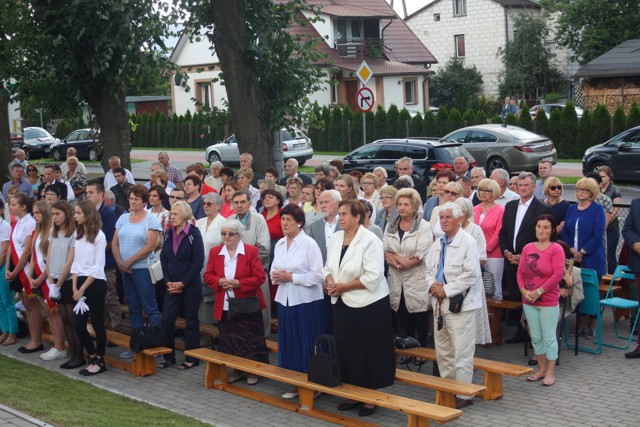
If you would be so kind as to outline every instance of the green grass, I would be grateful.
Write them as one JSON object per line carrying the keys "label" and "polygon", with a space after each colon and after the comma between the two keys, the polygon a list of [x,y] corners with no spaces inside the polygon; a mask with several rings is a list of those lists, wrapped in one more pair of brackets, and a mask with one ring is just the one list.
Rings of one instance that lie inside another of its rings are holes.
{"label": "green grass", "polygon": [[[46,158],[42,158],[34,160],[29,160],[28,162],[32,164],[38,165],[50,163],[57,163],[52,157],[48,157]],[[87,165],[100,165],[101,163],[100,161],[80,160],[83,164]],[[141,159],[137,159],[131,158],[131,162],[132,164],[141,163],[146,161],[148,160]]]}
{"label": "green grass", "polygon": [[576,177],[570,176],[572,177],[566,176],[560,176],[562,177],[558,177],[563,184],[570,184],[574,185],[576,184],[578,180],[582,179],[582,177]]}
{"label": "green grass", "polygon": [[142,147],[134,146],[133,148],[134,150],[153,151],[157,152],[164,151],[189,151],[204,152],[206,148],[207,147],[199,148],[194,148],[172,147],[163,147],[159,148],[155,147]]}
{"label": "green grass", "polygon": [[558,158],[558,162],[571,163],[582,163],[582,159],[562,159]]}
{"label": "green grass", "polygon": [[178,425],[201,426],[209,425],[192,418],[106,391],[85,382],[69,378],[57,372],[54,372],[0,355],[0,371],[2,375],[0,390],[0,402],[8,406],[54,425],[75,426],[127,426],[136,427],[142,424],[158,426],[173,426]]}

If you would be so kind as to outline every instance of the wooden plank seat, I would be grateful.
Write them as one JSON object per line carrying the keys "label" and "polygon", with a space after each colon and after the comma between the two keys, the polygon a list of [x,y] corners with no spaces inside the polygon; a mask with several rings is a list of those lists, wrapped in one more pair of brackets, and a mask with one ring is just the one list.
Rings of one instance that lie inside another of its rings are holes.
{"label": "wooden plank seat", "polygon": [[[486,390],[485,386],[467,383],[455,380],[437,377],[431,375],[400,369],[396,369],[395,381],[434,390],[436,391],[435,404],[455,408],[455,395],[484,396]],[[267,340],[267,346],[270,352],[278,353],[278,343],[272,340]]]}
{"label": "wooden plank seat", "polygon": [[[171,353],[171,349],[167,347],[153,347],[134,354],[133,362],[130,363],[126,360],[111,356],[107,354],[104,358],[106,363],[130,373],[135,377],[141,377],[153,375],[157,373],[157,369],[155,357],[161,355]],[[107,341],[124,348],[129,349],[130,336],[111,330],[107,330]],[[95,333],[92,327],[87,327],[91,336],[95,337]]]}
{"label": "wooden plank seat", "polygon": [[488,298],[486,299],[489,315],[489,320],[492,342],[491,344],[487,344],[488,347],[493,344],[498,345],[502,345],[501,322],[503,315],[503,310],[510,310],[517,309],[522,307],[522,303],[518,301],[500,300],[492,298]]}
{"label": "wooden plank seat", "polygon": [[[206,362],[205,389],[215,388],[306,415],[342,425],[370,425],[370,424],[338,414],[313,408],[316,391],[319,392],[378,406],[406,413],[408,417],[407,427],[428,427],[431,418],[441,423],[457,419],[463,414],[461,410],[433,404],[347,384],[332,388],[308,381],[306,374],[204,348],[186,351],[185,355],[193,357]],[[229,384],[227,367],[292,385],[298,387],[299,403],[272,396],[261,392]]]}
{"label": "wooden plank seat", "polygon": [[[503,383],[502,376],[505,375],[513,377],[519,377],[531,374],[534,370],[530,367],[520,366],[507,363],[494,361],[486,359],[474,358],[474,369],[484,371],[484,385],[486,389],[483,396],[483,400],[495,400],[503,397]],[[406,350],[396,349],[396,357],[400,355],[407,356],[411,356],[433,361],[437,360],[435,349],[420,347]]]}

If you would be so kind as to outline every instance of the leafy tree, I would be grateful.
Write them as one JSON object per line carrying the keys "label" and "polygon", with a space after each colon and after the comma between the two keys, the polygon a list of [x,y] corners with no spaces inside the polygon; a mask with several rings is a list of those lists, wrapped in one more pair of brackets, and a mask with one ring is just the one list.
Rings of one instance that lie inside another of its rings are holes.
{"label": "leafy tree", "polygon": [[560,47],[567,47],[573,50],[578,61],[582,64],[587,63],[626,40],[640,38],[640,21],[638,13],[638,2],[634,0],[611,1],[607,0],[541,0],[542,7],[549,14],[556,16],[556,41]]}
{"label": "leafy tree", "polygon": [[410,125],[411,121],[411,116],[409,112],[405,107],[400,112],[398,120],[399,136],[404,137],[408,136],[408,129]]}
{"label": "leafy tree", "polygon": [[402,136],[401,131],[399,127],[399,111],[396,105],[392,104],[387,111],[387,118],[386,116],[387,124],[386,123],[387,131],[387,136],[393,138],[397,138]]}
{"label": "leafy tree", "polygon": [[423,120],[420,114],[416,114],[411,120],[409,128],[409,136],[414,137],[423,135]]}
{"label": "leafy tree", "polygon": [[423,123],[421,136],[435,137],[437,133],[436,128],[436,120],[434,115],[431,111],[427,111],[423,118]]}
{"label": "leafy tree", "polygon": [[455,107],[460,111],[464,110],[468,107],[469,99],[474,97],[482,91],[483,80],[481,74],[475,66],[469,67],[465,67],[463,61],[459,58],[453,57],[437,72],[435,76],[430,79],[429,86],[431,100],[434,105],[443,105],[448,109]]}
{"label": "leafy tree", "polygon": [[613,135],[616,135],[622,132],[626,129],[626,117],[623,109],[620,104],[614,111],[613,120]]}
{"label": "leafy tree", "polygon": [[548,38],[549,30],[544,19],[524,14],[520,14],[515,20],[514,27],[516,34],[513,40],[509,41],[504,49],[500,48],[498,54],[501,58],[505,68],[498,74],[500,98],[515,94],[530,94],[541,88],[548,92],[557,85],[562,83],[562,75],[556,66],[554,58],[543,41]]}
{"label": "leafy tree", "polygon": [[471,108],[467,108],[462,117],[464,126],[470,126],[475,124],[475,115],[472,109]]}
{"label": "leafy tree", "polygon": [[463,120],[462,116],[458,110],[454,106],[449,112],[447,123],[447,133],[451,132],[463,127]]}
{"label": "leafy tree", "polygon": [[554,109],[551,113],[549,120],[546,136],[553,141],[558,152],[561,153],[566,149],[562,145],[562,115],[559,109]]}
{"label": "leafy tree", "polygon": [[373,132],[373,140],[375,140],[387,138],[388,133],[387,130],[387,115],[385,110],[379,105],[378,106],[375,115],[374,121]]}
{"label": "leafy tree", "polygon": [[539,110],[535,118],[535,130],[537,134],[547,136],[548,122],[549,121],[547,117],[546,112]]}
{"label": "leafy tree", "polygon": [[533,129],[533,125],[531,117],[528,106],[525,104],[521,107],[520,113],[518,119],[518,126],[519,126],[526,129],[531,130]]}
{"label": "leafy tree", "polygon": [[629,111],[629,113],[627,117],[626,124],[627,129],[640,125],[640,107],[639,107],[637,102],[634,101]]}
{"label": "leafy tree", "polygon": [[488,123],[488,119],[484,111],[480,110],[481,111],[478,111],[475,117],[475,123],[478,124],[486,124]]}
{"label": "leafy tree", "polygon": [[289,30],[293,23],[305,27],[318,19],[317,7],[309,5],[303,0],[293,0],[285,2],[266,0],[174,0],[184,12],[185,25],[194,37],[203,33],[212,44],[219,59],[230,111],[240,151],[249,151],[253,153],[257,170],[261,171],[274,164],[274,150],[277,155],[277,168],[281,168],[281,144],[274,143],[274,136],[282,125],[288,125],[287,117],[298,118],[304,116],[309,107],[307,95],[321,89],[324,72],[315,64],[327,63],[327,58],[318,48],[319,39]]}
{"label": "leafy tree", "polygon": [[592,122],[591,145],[601,144],[611,138],[611,118],[608,109],[602,104],[598,104],[593,113]]}
{"label": "leafy tree", "polygon": [[53,108],[75,108],[82,101],[86,101],[93,111],[105,142],[104,146],[105,164],[111,155],[119,155],[125,167],[130,167],[128,144],[129,138],[128,115],[124,101],[126,92],[131,82],[130,76],[141,75],[144,68],[149,66],[149,58],[160,60],[156,53],[165,51],[162,39],[169,31],[169,26],[173,21],[172,16],[166,14],[172,9],[165,0],[141,0],[124,2],[119,0],[93,0],[70,2],[58,0],[31,0],[25,12],[29,14],[28,19],[24,19],[16,39],[21,44],[24,57],[23,67],[18,74],[21,97],[39,96]]}
{"label": "leafy tree", "polygon": [[591,139],[592,125],[591,114],[589,110],[585,109],[581,118],[580,119],[576,138],[577,152],[580,153],[584,153],[591,145]]}
{"label": "leafy tree", "polygon": [[434,136],[438,137],[442,137],[447,133],[448,113],[446,108],[442,105],[438,108],[438,112],[435,118],[435,127],[434,132],[435,130]]}
{"label": "leafy tree", "polygon": [[491,119],[491,123],[494,124],[503,124],[505,123],[501,117],[500,115],[496,115]]}
{"label": "leafy tree", "polygon": [[517,126],[518,124],[518,120],[516,116],[514,114],[510,113],[508,113],[504,121],[505,124],[509,125],[513,125]]}
{"label": "leafy tree", "polygon": [[579,125],[577,116],[573,102],[569,101],[561,111],[561,139],[560,146],[562,150],[560,154],[563,158],[574,158],[581,157],[577,150],[576,143],[577,130]]}

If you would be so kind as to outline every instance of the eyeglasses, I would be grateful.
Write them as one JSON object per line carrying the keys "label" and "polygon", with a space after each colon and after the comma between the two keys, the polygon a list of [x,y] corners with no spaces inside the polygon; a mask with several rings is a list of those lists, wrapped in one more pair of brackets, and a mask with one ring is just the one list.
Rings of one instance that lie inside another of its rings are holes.
{"label": "eyeglasses", "polygon": [[222,233],[221,231],[221,236],[224,237],[233,237],[237,235],[239,233],[233,232],[227,232],[223,231]]}
{"label": "eyeglasses", "polygon": [[181,197],[170,195],[169,198],[172,199],[184,200],[186,198],[182,197]]}
{"label": "eyeglasses", "polygon": [[460,194],[459,193],[454,191],[449,190],[445,190],[444,193],[447,195],[452,195],[456,196]]}
{"label": "eyeglasses", "polygon": [[374,185],[374,183],[372,182],[362,182],[361,185],[363,186],[367,186]]}
{"label": "eyeglasses", "polygon": [[381,199],[393,199],[393,197],[391,196],[381,196]]}
{"label": "eyeglasses", "polygon": [[555,191],[556,190],[562,190],[562,186],[560,185],[558,186],[549,186],[549,190]]}
{"label": "eyeglasses", "polygon": [[492,193],[494,192],[490,189],[486,189],[482,188],[484,189],[477,189],[478,193]]}
{"label": "eyeglasses", "polygon": [[579,192],[587,192],[591,193],[591,190],[584,188],[576,188],[576,191]]}
{"label": "eyeglasses", "polygon": [[210,202],[203,202],[202,205],[208,207],[212,206],[216,203]]}

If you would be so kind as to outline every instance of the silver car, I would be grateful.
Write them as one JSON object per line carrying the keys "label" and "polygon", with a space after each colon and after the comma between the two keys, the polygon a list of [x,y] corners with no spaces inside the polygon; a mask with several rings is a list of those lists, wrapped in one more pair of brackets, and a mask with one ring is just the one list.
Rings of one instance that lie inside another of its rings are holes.
{"label": "silver car", "polygon": [[[297,128],[292,132],[282,128],[281,133],[283,144],[283,152],[285,161],[290,158],[294,158],[298,160],[300,166],[313,157],[313,152],[312,143],[308,136]],[[235,134],[233,134],[226,139],[208,147],[205,153],[205,159],[210,163],[219,161],[226,165],[231,164],[238,165],[240,160],[240,155],[236,140]]]}
{"label": "silver car", "polygon": [[477,161],[478,166],[483,166],[489,175],[494,169],[501,168],[510,172],[537,171],[539,161],[543,159],[551,160],[554,165],[557,161],[557,152],[552,141],[548,138],[516,126],[497,124],[487,124],[467,127],[457,130],[447,135],[442,139],[461,143]]}

